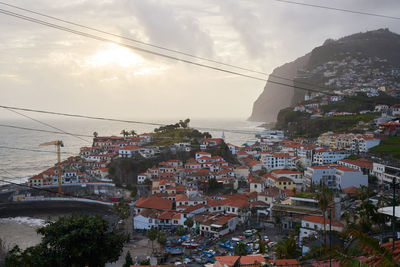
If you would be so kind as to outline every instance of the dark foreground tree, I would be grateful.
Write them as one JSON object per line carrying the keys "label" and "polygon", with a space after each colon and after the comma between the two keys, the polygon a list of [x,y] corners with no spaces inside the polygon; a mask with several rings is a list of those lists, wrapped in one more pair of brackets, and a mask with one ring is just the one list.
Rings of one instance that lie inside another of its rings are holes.
{"label": "dark foreground tree", "polygon": [[133,262],[130,252],[128,251],[125,258],[125,262],[123,266],[124,267],[129,267],[134,264],[133,263]]}
{"label": "dark foreground tree", "polygon": [[50,266],[87,266],[91,267],[104,266],[108,262],[114,262],[118,259],[122,251],[123,244],[126,239],[126,237],[107,231],[108,223],[98,216],[79,215],[71,215],[73,216],[62,217],[55,222],[51,222],[36,231],[43,236],[41,243],[33,247],[28,248],[24,251],[20,250],[16,245],[8,254],[5,261],[5,266],[11,266],[15,267],[24,266],[41,266],[45,267]]}
{"label": "dark foreground tree", "polygon": [[234,248],[234,255],[237,256],[245,256],[249,253],[248,252],[246,244],[245,244],[241,242],[240,242],[236,244]]}

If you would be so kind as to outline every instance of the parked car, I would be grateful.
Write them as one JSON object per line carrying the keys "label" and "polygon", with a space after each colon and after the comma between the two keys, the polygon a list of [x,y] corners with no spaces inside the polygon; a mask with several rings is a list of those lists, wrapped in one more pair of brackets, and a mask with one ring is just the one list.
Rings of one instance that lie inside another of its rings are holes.
{"label": "parked car", "polygon": [[244,233],[245,236],[249,236],[253,235],[253,231],[251,230],[248,230],[244,231]]}

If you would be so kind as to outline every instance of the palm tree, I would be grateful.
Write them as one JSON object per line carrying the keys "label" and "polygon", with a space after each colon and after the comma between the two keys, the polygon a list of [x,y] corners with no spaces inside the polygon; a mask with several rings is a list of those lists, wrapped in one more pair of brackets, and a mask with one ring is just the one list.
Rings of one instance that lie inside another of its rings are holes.
{"label": "palm tree", "polygon": [[135,130],[132,130],[129,132],[131,136],[137,136],[137,132],[136,134]]}
{"label": "palm tree", "polygon": [[96,131],[94,132],[93,133],[94,138],[97,138],[98,137],[98,133]]}
{"label": "palm tree", "polygon": [[129,135],[129,132],[125,130],[122,130],[120,134],[124,136],[125,137]]}
{"label": "palm tree", "polygon": [[317,195],[317,198],[319,206],[322,212],[324,224],[324,242],[325,248],[327,243],[326,230],[326,215],[329,204],[332,199],[332,192],[328,187],[324,186],[322,186],[319,191]]}

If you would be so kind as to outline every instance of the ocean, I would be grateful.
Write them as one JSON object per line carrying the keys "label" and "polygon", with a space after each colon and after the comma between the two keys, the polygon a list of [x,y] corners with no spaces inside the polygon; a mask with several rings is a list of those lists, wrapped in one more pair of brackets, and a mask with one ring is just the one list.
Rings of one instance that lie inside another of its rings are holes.
{"label": "ocean", "polygon": [[[92,137],[81,137],[82,139],[69,135],[34,131],[5,127],[5,125],[47,130],[52,131],[56,130],[31,120],[30,119],[6,119],[0,120],[0,179],[5,179],[19,183],[24,182],[30,177],[41,172],[55,164],[57,160],[56,148],[52,146],[43,147],[38,145],[47,141],[62,140],[64,144],[61,157],[64,159],[72,155],[77,155],[81,146],[91,146]],[[152,132],[157,126],[117,122],[70,118],[64,119],[50,119],[39,119],[41,121],[70,133],[86,135],[92,136],[95,131],[101,136],[120,135],[121,130],[134,130],[138,133]],[[246,131],[241,133],[225,131],[209,131],[213,137],[221,137],[224,132],[226,142],[241,146],[246,141],[255,139],[254,133],[264,130],[258,126],[262,123],[236,119],[193,119],[190,123],[190,127],[226,129],[240,131]],[[143,121],[154,122],[164,124],[170,124],[175,123],[179,120],[148,120],[142,120]],[[49,151],[47,152],[37,152],[22,150],[11,149],[13,148],[28,149],[32,150]]]}

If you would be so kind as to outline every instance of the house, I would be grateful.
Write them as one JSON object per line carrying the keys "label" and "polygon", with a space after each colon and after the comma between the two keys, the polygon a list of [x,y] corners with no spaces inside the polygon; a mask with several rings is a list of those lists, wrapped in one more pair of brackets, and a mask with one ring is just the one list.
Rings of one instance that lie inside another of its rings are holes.
{"label": "house", "polygon": [[197,152],[195,155],[195,159],[197,162],[199,158],[208,157],[206,158],[211,158],[212,156],[210,153],[206,152]]}
{"label": "house", "polygon": [[271,188],[266,188],[264,191],[260,192],[257,196],[257,201],[262,201],[268,204],[274,203],[277,201],[282,200],[286,198],[286,195],[285,190],[282,190],[276,187],[269,187]]}
{"label": "house", "polygon": [[249,177],[248,180],[248,182],[250,186],[250,192],[256,192],[260,193],[260,192],[264,191],[265,186],[263,181],[257,178],[253,177]]}
{"label": "house", "polygon": [[134,207],[134,209],[136,213],[137,214],[143,210],[157,210],[159,211],[172,210],[173,205],[173,201],[155,196],[152,196],[148,198],[139,198]]}
{"label": "house", "polygon": [[251,161],[247,164],[251,170],[253,172],[260,171],[262,168],[262,163],[260,161],[254,160],[252,161]]}
{"label": "house", "polygon": [[227,199],[226,204],[226,213],[229,214],[234,214],[238,216],[239,220],[243,223],[247,222],[247,221],[251,214],[250,209],[250,204],[248,200],[246,198],[233,196],[229,199]]}
{"label": "house", "polygon": [[120,149],[119,150],[119,157],[122,158],[132,158],[133,156],[138,154],[140,150],[140,147],[133,145],[127,145]]}
{"label": "house", "polygon": [[[299,238],[301,242],[304,238],[311,236],[317,236],[320,230],[329,229],[330,225],[330,220],[327,218],[325,218],[325,229],[324,226],[324,218],[321,216],[317,216],[311,215],[303,218],[301,222],[301,224],[300,233]],[[331,224],[331,229],[334,231],[340,232],[344,230],[344,225],[340,222],[333,218],[332,217]]]}
{"label": "house", "polygon": [[151,176],[149,173],[149,175],[145,173],[141,173],[137,175],[137,183],[141,184],[144,183],[145,180],[147,179],[151,180]]}
{"label": "house", "polygon": [[368,186],[368,176],[363,174],[362,172],[356,169],[349,168],[341,165],[323,165],[321,166],[314,166],[308,167],[304,174],[306,178],[311,180],[313,184],[318,184],[322,183],[333,189],[337,190],[349,187],[359,187],[362,185]]}
{"label": "house", "polygon": [[293,180],[287,177],[282,176],[275,179],[275,183],[274,186],[281,190],[292,190],[296,189],[296,185],[293,181]]}
{"label": "house", "polygon": [[209,213],[194,217],[195,221],[199,226],[200,235],[208,237],[221,237],[235,231],[236,227],[239,222],[238,216],[234,214],[225,214],[217,213],[219,214],[212,213]]}
{"label": "house", "polygon": [[235,155],[240,149],[240,147],[234,145],[229,143],[227,143],[227,145],[232,154]]}
{"label": "house", "polygon": [[241,165],[234,168],[234,170],[235,176],[240,179],[248,177],[250,173],[249,168],[245,166]]}
{"label": "house", "polygon": [[245,256],[216,256],[215,258],[216,262],[211,266],[216,267],[240,267],[245,266],[249,267],[264,266],[266,265],[266,261],[264,257],[261,255],[249,255]]}
{"label": "house", "polygon": [[310,182],[305,179],[303,179],[303,175],[301,172],[289,170],[275,170],[271,172],[271,175],[277,178],[281,177],[285,177],[289,178],[293,181],[296,186],[296,190],[299,191],[306,188],[310,183]]}
{"label": "house", "polygon": [[200,148],[201,150],[205,150],[205,149],[219,146],[224,142],[222,138],[205,138],[200,144]]}
{"label": "house", "polygon": [[158,217],[161,213],[158,211],[146,209],[141,211],[136,215],[134,216],[133,221],[134,229],[147,230],[152,228],[153,227],[158,227]]}
{"label": "house", "polygon": [[390,107],[392,113],[392,116],[396,117],[400,117],[400,104],[396,104],[391,106]]}

